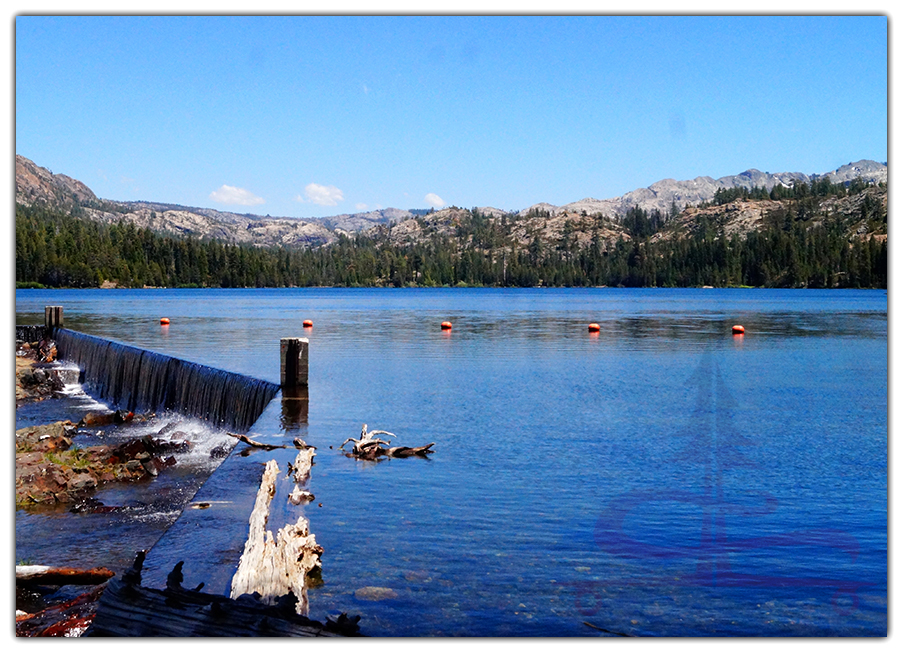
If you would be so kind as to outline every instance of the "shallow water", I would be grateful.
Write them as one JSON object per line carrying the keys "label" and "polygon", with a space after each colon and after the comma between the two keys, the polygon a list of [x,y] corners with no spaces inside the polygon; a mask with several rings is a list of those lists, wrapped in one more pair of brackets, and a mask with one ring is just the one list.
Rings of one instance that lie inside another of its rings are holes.
{"label": "shallow water", "polygon": [[[16,562],[87,568],[105,567],[119,573],[130,567],[137,551],[151,548],[180,515],[185,506],[221,461],[221,456],[212,456],[215,448],[229,450],[236,444],[233,439],[199,421],[174,415],[161,415],[150,420],[128,424],[79,429],[73,436],[74,446],[113,445],[148,435],[163,442],[171,440],[179,444],[188,439],[192,446],[189,452],[175,454],[176,465],[162,470],[157,477],[134,483],[111,483],[102,487],[94,497],[101,505],[100,509],[75,511],[68,506],[46,506],[16,510]],[[77,421],[88,412],[106,412],[109,407],[75,391],[66,397],[25,405],[17,410],[17,426],[44,424],[59,420]]]}
{"label": "shallow water", "polygon": [[[305,513],[323,549],[323,586],[309,592],[312,618],[344,611],[363,615],[363,632],[373,635],[604,635],[584,622],[618,633],[647,635],[886,635],[887,489],[887,295],[882,291],[670,290],[294,290],[17,291],[17,323],[40,323],[45,305],[64,305],[66,327],[247,375],[278,382],[280,336],[308,336],[311,354],[309,403],[297,408],[276,398],[250,432],[258,439],[284,443],[297,435],[318,448],[310,485],[317,501],[302,508],[274,507],[271,525],[279,526]],[[148,556],[145,582],[159,583],[174,562],[185,559],[185,583],[226,594],[246,535],[246,523],[267,454],[235,451],[196,494],[216,502],[208,512],[184,512]],[[337,449],[364,424],[396,433],[395,445],[437,444],[430,458],[359,463]],[[396,597],[374,602],[355,592],[364,587],[388,587]],[[17,515],[17,550],[21,531],[37,529]],[[746,336],[732,337],[731,325],[744,324]],[[600,333],[588,334],[589,322],[600,323]],[[453,321],[452,332],[438,329],[444,320]],[[275,456],[283,471],[290,455]]]}

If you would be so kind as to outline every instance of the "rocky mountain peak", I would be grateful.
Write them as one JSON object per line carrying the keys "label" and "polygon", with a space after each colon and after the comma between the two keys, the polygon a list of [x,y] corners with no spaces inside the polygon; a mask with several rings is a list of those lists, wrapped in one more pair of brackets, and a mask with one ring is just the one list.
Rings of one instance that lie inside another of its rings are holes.
{"label": "rocky mountain peak", "polygon": [[46,168],[39,167],[30,160],[17,154],[16,159],[15,177],[16,183],[16,202],[27,205],[41,203],[68,208],[85,203],[95,202],[99,199],[86,185],[68,176],[60,174],[54,174]]}

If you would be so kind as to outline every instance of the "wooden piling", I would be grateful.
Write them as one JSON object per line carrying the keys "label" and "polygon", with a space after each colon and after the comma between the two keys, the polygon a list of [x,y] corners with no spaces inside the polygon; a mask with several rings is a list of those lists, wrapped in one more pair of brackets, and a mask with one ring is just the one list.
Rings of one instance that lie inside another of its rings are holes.
{"label": "wooden piling", "polygon": [[45,327],[50,330],[63,327],[63,306],[45,306]]}
{"label": "wooden piling", "polygon": [[281,338],[281,378],[282,392],[289,395],[301,391],[305,391],[308,386],[309,352],[309,340],[305,338]]}

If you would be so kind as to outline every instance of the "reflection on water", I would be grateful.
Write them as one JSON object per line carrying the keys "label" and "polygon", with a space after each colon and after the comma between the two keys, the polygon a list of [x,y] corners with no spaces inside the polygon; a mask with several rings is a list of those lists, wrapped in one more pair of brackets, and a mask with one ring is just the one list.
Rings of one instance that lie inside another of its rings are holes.
{"label": "reflection on water", "polygon": [[[344,611],[363,615],[363,632],[374,635],[604,635],[593,627],[640,635],[869,635],[886,634],[887,316],[884,292],[721,290],[296,290],[18,292],[17,323],[40,322],[44,304],[64,305],[66,326],[262,379],[278,380],[280,337],[310,338],[310,398],[276,398],[251,430],[257,439],[285,443],[298,436],[318,449],[310,484],[316,503],[273,508],[273,524],[282,525],[305,513],[323,549],[323,585],[309,593],[313,618]],[[267,454],[235,451],[209,479],[197,496],[215,502],[208,512],[184,512],[150,555],[148,580],[161,580],[176,561],[185,559],[185,583],[225,593],[246,537],[246,523]],[[362,423],[397,434],[396,445],[437,444],[428,459],[357,462],[337,450],[348,436],[357,436]],[[390,598],[370,600],[363,587],[390,588]],[[741,339],[730,335],[734,323],[748,329]],[[163,314],[172,320],[166,331],[157,322]]]}

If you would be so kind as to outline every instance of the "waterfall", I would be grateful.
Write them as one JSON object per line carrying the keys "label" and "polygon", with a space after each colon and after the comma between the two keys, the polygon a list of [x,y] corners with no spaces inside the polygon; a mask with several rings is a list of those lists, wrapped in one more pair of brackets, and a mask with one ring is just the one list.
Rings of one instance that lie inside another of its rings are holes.
{"label": "waterfall", "polygon": [[58,329],[55,334],[59,359],[77,364],[83,373],[83,386],[87,392],[118,408],[137,412],[156,411],[172,411],[207,421],[217,427],[245,431],[253,425],[280,388],[278,384],[194,363],[124,344],[66,329]]}

